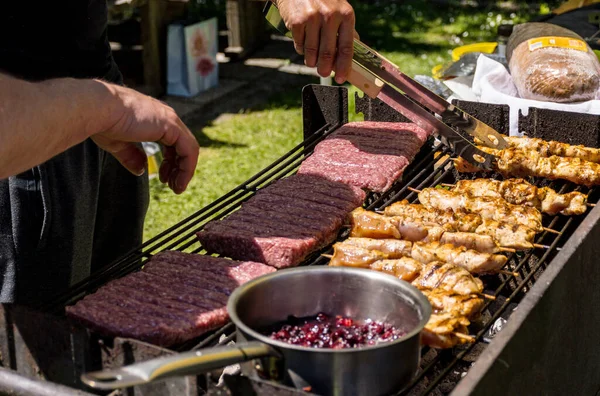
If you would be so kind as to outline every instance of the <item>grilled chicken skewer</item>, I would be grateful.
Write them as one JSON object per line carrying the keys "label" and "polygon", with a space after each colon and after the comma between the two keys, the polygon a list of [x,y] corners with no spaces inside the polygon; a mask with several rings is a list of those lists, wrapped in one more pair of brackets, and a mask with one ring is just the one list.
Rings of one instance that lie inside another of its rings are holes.
{"label": "grilled chicken skewer", "polygon": [[[478,315],[484,303],[482,299],[476,296],[483,292],[483,284],[479,279],[475,278],[463,268],[452,264],[436,262],[422,264],[411,258],[401,256],[408,252],[412,243],[407,241],[393,240],[384,240],[357,238],[351,238],[346,241],[335,245],[336,253],[332,258],[329,265],[358,266],[388,273],[411,283],[425,293],[435,311],[435,315],[442,315],[446,318],[443,325],[434,318],[428,328],[427,335],[423,341],[429,346],[439,348],[449,348],[459,343],[472,342],[471,338],[467,334],[468,318],[472,318]],[[389,255],[380,251],[367,249],[376,247],[387,249]],[[450,316],[456,319],[450,321]]]}
{"label": "grilled chicken skewer", "polygon": [[[493,154],[498,158],[496,166],[496,170],[506,177],[526,177],[530,176],[541,177],[553,180],[560,179],[570,181],[576,184],[588,186],[600,185],[600,164],[593,162],[582,160],[581,158],[563,157],[554,155],[547,157],[542,156],[539,152],[532,150],[524,150],[516,148],[511,148],[500,150],[496,150],[485,147],[479,146],[477,147],[483,151]],[[455,168],[460,172],[466,173],[481,172],[482,170],[472,165],[463,159],[459,158],[454,160]]]}
{"label": "grilled chicken skewer", "polygon": [[402,216],[386,216],[359,208],[351,212],[351,236],[367,238],[395,238],[411,241],[434,242],[449,243],[486,253],[494,253],[502,251],[514,252],[514,249],[500,247],[492,236],[463,232],[451,232],[453,229],[451,224],[441,225],[430,223],[423,223],[419,220],[407,219]]}
{"label": "grilled chicken skewer", "polygon": [[[556,156],[574,158],[578,158],[587,161],[598,163],[600,163],[600,149],[587,147],[580,145],[571,145],[566,143],[555,141],[547,141],[539,138],[515,137],[503,136],[509,147],[524,150],[532,150],[537,152],[544,157]],[[479,139],[475,139],[476,143],[481,145],[483,143]]]}
{"label": "grilled chicken skewer", "polygon": [[384,209],[383,214],[387,216],[394,216],[426,222],[443,226],[449,226],[454,230],[462,232],[473,232],[478,226],[482,224],[482,220],[479,215],[471,213],[462,213],[458,214],[450,210],[434,209],[428,209],[420,204],[411,204],[406,199],[392,204]]}
{"label": "grilled chicken skewer", "polygon": [[411,219],[384,216],[362,208],[358,208],[350,213],[351,231],[351,236],[356,237],[383,238],[391,238],[404,239],[410,241],[438,240],[446,230],[437,224],[429,223],[417,222]]}
{"label": "grilled chicken skewer", "polygon": [[[395,248],[398,252],[403,251],[404,257],[409,257],[423,264],[439,261],[456,265],[465,268],[468,272],[478,274],[496,273],[507,263],[507,257],[502,255],[483,253],[449,244],[415,242],[410,245],[410,253],[408,246]],[[364,247],[369,242],[363,242],[363,247],[355,246],[356,238],[350,238],[351,240],[334,244],[334,253],[331,259],[330,265],[339,266],[350,266],[367,268],[377,260],[390,259],[390,254]],[[399,259],[400,253],[391,256]]]}
{"label": "grilled chicken skewer", "polygon": [[464,316],[457,316],[452,313],[444,312],[432,314],[429,320],[421,334],[421,342],[433,348],[445,349],[454,347],[455,345],[468,343],[472,343],[475,341],[474,337],[467,335],[468,331],[467,327],[470,323],[468,319]]}
{"label": "grilled chicken skewer", "polygon": [[465,316],[469,320],[474,319],[479,315],[484,305],[485,301],[475,294],[467,295],[462,295],[438,289],[422,289],[421,292],[426,296],[430,303],[434,312],[434,313],[447,312],[459,316]]}
{"label": "grilled chicken skewer", "polygon": [[424,265],[408,257],[394,260],[379,260],[370,265],[371,269],[388,273],[397,276],[401,279],[409,281],[423,292],[431,303],[434,313],[428,322],[422,342],[434,348],[450,348],[458,344],[475,341],[468,334],[467,327],[470,323],[468,319],[478,316],[484,304],[484,300],[477,296],[484,289],[480,280],[474,277],[463,268],[450,264],[445,264],[436,262]]}
{"label": "grilled chicken skewer", "polygon": [[529,207],[514,205],[507,202],[502,199],[486,197],[469,197],[459,193],[442,189],[430,188],[426,188],[421,191],[412,190],[418,192],[419,202],[428,208],[443,209],[450,209],[456,212],[464,211],[478,214],[483,218],[514,224],[520,224],[537,232],[543,231],[541,214],[537,209]]}
{"label": "grilled chicken skewer", "polygon": [[384,215],[403,217],[407,217],[419,220],[423,218],[447,227],[452,227],[459,231],[491,236],[500,246],[520,250],[531,249],[535,247],[534,241],[536,233],[532,230],[524,226],[517,224],[502,223],[492,220],[486,219],[482,219],[480,215],[473,213],[457,213],[447,210],[441,210],[433,208],[427,208],[420,204],[410,204],[405,200],[393,204],[385,208]]}
{"label": "grilled chicken skewer", "polygon": [[[330,261],[329,266],[342,266],[368,268],[393,275],[412,284],[419,289],[438,289],[462,295],[481,294],[483,290],[483,283],[465,269],[458,265],[438,262],[422,263],[409,257],[391,259],[389,255],[379,251],[365,249],[340,242],[336,244],[334,254]],[[359,256],[362,260],[351,260]]]}
{"label": "grilled chicken skewer", "polygon": [[476,197],[484,197],[501,198],[512,204],[530,206],[550,215],[555,215],[559,213],[566,215],[580,215],[586,212],[587,195],[576,191],[564,194],[560,194],[548,187],[537,187],[522,179],[510,179],[502,181],[491,179],[477,179],[475,180],[462,180],[453,185],[451,190],[460,193],[464,193]]}

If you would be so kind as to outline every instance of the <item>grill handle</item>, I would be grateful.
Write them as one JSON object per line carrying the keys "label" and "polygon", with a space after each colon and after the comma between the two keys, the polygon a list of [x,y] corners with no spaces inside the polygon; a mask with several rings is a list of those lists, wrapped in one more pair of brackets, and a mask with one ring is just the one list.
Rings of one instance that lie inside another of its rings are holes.
{"label": "grill handle", "polygon": [[95,389],[110,390],[144,384],[165,379],[176,376],[195,375],[234,364],[269,356],[281,356],[276,350],[265,344],[255,341],[231,346],[226,346],[182,353],[154,359],[144,362],[134,364],[117,369],[92,372],[81,375],[82,382]]}

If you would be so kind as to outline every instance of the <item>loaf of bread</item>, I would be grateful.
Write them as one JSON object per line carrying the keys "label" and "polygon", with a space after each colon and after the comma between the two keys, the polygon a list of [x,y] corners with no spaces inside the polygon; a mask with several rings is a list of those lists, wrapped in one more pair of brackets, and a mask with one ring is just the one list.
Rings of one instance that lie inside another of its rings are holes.
{"label": "loaf of bread", "polygon": [[591,100],[596,98],[600,85],[600,63],[597,57],[584,40],[574,32],[556,25],[545,23],[526,23],[515,26],[507,44],[506,53],[510,72],[519,94],[522,98],[528,99],[566,103]]}

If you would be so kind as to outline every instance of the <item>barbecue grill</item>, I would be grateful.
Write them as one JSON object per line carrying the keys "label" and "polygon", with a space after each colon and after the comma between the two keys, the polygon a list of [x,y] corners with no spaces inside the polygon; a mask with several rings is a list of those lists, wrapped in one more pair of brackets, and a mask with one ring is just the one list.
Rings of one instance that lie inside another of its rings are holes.
{"label": "barbecue grill", "polygon": [[[581,217],[544,216],[544,225],[561,233],[542,232],[535,241],[550,248],[511,254],[506,268],[520,276],[500,274],[483,278],[487,293],[497,298],[487,302],[481,318],[469,327],[477,342],[449,350],[423,348],[420,372],[402,395],[435,394],[596,394],[600,388],[600,361],[596,345],[600,331],[600,313],[593,304],[600,299],[600,268],[595,261],[600,255],[600,208],[595,208]],[[121,366],[167,354],[232,342],[234,327],[230,324],[198,339],[172,349],[166,349],[134,340],[101,338],[66,321],[63,308],[111,280],[137,270],[154,254],[167,250],[206,254],[194,234],[211,220],[224,217],[250,198],[256,191],[285,176],[293,174],[305,156],[310,154],[317,143],[348,121],[348,96],[346,88],[309,85],[303,91],[304,141],[270,166],[208,206],[151,239],[138,248],[52,300],[33,308],[4,306],[0,318],[0,356],[3,367],[12,369],[23,376],[0,372],[0,392],[18,389],[23,394],[40,394],[34,390],[44,389],[50,394],[83,394],[77,388],[90,393],[78,380],[83,372]],[[416,194],[408,188],[418,189],[453,182],[460,178],[482,176],[459,174],[454,170],[449,150],[431,137],[401,178],[387,193],[369,195],[366,202],[367,209],[378,210],[400,199],[417,200]],[[169,379],[165,382],[135,387],[132,395],[258,394],[263,395],[294,395],[302,392],[278,384],[236,375],[224,375],[224,385],[216,387],[216,376],[210,374]],[[403,117],[378,100],[356,96],[356,111],[364,114],[366,120],[407,122]],[[470,104],[468,111],[498,130],[502,130],[498,109]],[[598,191],[560,182],[545,183],[562,193],[574,190],[590,193],[589,202],[598,202]],[[320,254],[330,252],[328,248],[309,257],[303,265],[324,265],[329,261]],[[554,126],[540,121],[529,120],[543,137]],[[561,115],[566,124],[579,122],[579,114],[565,113]],[[590,140],[585,130],[580,130],[582,141]],[[46,382],[34,382],[21,376],[40,379]],[[570,134],[570,143],[577,143],[575,135]]]}

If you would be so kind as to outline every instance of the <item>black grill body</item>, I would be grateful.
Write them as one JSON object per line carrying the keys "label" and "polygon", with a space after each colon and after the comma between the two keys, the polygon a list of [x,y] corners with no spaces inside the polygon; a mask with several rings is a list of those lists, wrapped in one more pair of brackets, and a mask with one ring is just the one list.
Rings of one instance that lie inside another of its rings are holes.
{"label": "black grill body", "polygon": [[[597,262],[600,255],[600,207],[578,217],[544,216],[544,226],[560,231],[561,235],[544,232],[536,242],[551,247],[511,255],[506,268],[520,276],[502,274],[483,278],[487,293],[497,297],[487,303],[480,319],[469,328],[478,341],[469,346],[439,351],[423,347],[421,371],[402,395],[435,394],[511,395],[532,394],[595,394],[600,387],[600,363],[599,354],[600,312],[594,305],[600,298],[600,267]],[[57,383],[66,385],[59,394],[85,394],[79,377],[83,372],[121,366],[176,352],[228,343],[234,339],[234,327],[230,324],[201,338],[172,349],[166,349],[134,340],[100,338],[84,329],[69,323],[64,317],[64,308],[111,280],[137,270],[153,255],[165,249],[205,254],[195,236],[210,220],[227,216],[259,189],[295,171],[305,156],[310,154],[317,143],[348,121],[348,94],[346,88],[309,85],[302,90],[304,141],[270,166],[216,201],[170,228],[55,299],[33,309],[4,305],[0,317],[0,354],[3,367],[14,370],[6,375],[0,369],[0,393],[19,388],[15,379],[36,378],[46,382],[31,382],[51,392]],[[463,175],[454,171],[449,150],[431,138],[392,189],[383,194],[369,194],[366,204],[367,209],[380,209],[400,199],[415,201],[418,197],[407,188],[421,189],[467,177],[498,177],[498,175]],[[255,394],[260,395],[294,395],[302,392],[276,384],[239,376],[224,376],[224,387],[215,387],[215,375],[177,377],[164,382],[136,387],[123,393],[137,395]],[[356,111],[364,114],[366,120],[406,122],[403,117],[380,101],[356,96]],[[540,121],[530,120],[535,136],[549,137],[552,130],[570,125],[589,125],[591,121],[577,113],[552,114],[552,122],[545,122],[532,112]],[[491,105],[458,103],[501,132],[505,116],[501,107]],[[590,202],[598,202],[598,192],[561,182],[538,181],[563,192],[577,189],[589,193]],[[583,126],[569,133],[569,143],[590,143],[590,130]],[[320,254],[330,252],[326,249],[313,255],[302,265],[322,265],[328,262]],[[40,394],[23,390],[23,394]],[[594,120],[600,126],[600,116]]]}

